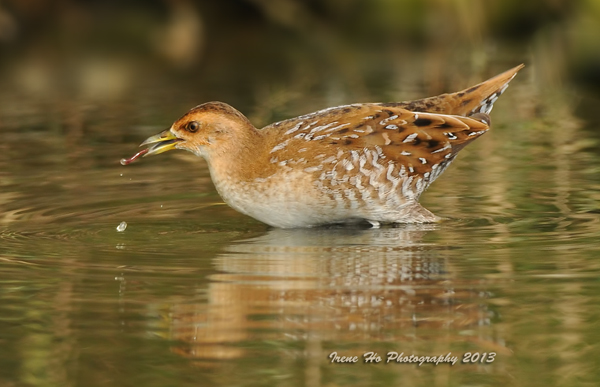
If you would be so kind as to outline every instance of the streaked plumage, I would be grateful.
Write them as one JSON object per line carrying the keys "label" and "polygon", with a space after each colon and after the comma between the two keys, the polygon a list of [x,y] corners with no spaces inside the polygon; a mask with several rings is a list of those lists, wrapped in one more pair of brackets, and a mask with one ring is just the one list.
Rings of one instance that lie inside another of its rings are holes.
{"label": "streaked plumage", "polygon": [[174,148],[188,150],[207,160],[215,187],[226,202],[237,210],[275,227],[309,227],[333,223],[367,221],[376,227],[381,223],[414,223],[433,222],[440,219],[417,203],[420,195],[448,166],[462,148],[489,130],[491,109],[496,100],[523,65],[520,65],[487,81],[459,92],[408,102],[355,104],[331,108],[272,124],[260,130],[256,129],[244,115],[225,103],[211,102],[195,107],[173,124],[171,128],[145,141],[142,145],[154,144],[144,155],[157,154]]}

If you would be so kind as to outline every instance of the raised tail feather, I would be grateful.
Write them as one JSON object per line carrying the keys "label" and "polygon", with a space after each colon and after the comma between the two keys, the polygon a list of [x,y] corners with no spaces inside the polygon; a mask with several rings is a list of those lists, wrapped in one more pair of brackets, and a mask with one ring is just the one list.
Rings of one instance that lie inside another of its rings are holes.
{"label": "raised tail feather", "polygon": [[490,113],[496,100],[506,89],[509,83],[524,66],[522,64],[511,69],[481,83],[461,91],[418,100],[407,103],[400,103],[399,106],[412,111],[421,112],[439,113],[464,116],[470,116],[481,113],[486,114]]}

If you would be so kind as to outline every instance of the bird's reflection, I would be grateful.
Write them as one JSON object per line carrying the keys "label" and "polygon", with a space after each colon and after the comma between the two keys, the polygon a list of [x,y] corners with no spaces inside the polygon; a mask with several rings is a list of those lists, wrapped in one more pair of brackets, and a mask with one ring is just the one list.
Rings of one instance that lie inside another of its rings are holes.
{"label": "bird's reflection", "polygon": [[400,228],[370,229],[345,229],[271,230],[265,235],[231,244],[225,252],[213,261],[218,273],[212,275],[207,292],[207,302],[180,304],[172,307],[171,336],[180,344],[175,351],[194,358],[224,359],[242,357],[245,350],[239,343],[250,340],[327,340],[339,343],[432,340],[440,336],[439,329],[455,335],[459,330],[490,324],[490,313],[480,301],[487,293],[469,281],[456,279],[446,258],[446,250],[435,244],[424,241],[424,237],[434,226],[409,226]]}

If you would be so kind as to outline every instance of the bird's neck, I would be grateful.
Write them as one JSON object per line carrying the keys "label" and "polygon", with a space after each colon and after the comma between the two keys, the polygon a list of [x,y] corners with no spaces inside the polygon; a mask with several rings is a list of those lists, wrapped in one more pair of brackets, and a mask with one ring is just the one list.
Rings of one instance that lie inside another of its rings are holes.
{"label": "bird's neck", "polygon": [[243,125],[237,125],[235,132],[230,136],[212,152],[205,157],[209,165],[213,179],[216,185],[220,181],[240,182],[240,183],[252,181],[258,177],[263,177],[272,174],[268,160],[268,152],[263,133],[248,122]]}

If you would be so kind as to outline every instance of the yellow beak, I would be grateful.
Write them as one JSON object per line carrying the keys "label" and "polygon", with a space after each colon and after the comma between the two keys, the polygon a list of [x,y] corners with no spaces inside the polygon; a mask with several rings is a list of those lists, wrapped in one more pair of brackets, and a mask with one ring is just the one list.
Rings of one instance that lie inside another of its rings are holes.
{"label": "yellow beak", "polygon": [[154,155],[158,154],[174,149],[177,143],[182,140],[177,137],[168,129],[156,135],[150,137],[140,144],[140,148],[142,146],[154,144],[143,156]]}

